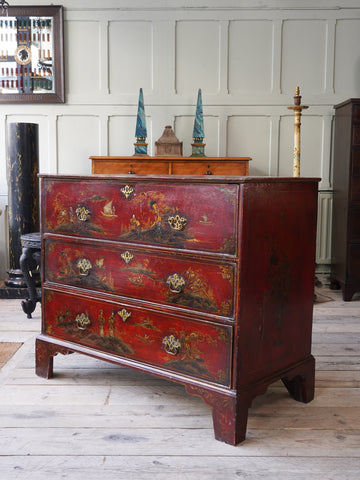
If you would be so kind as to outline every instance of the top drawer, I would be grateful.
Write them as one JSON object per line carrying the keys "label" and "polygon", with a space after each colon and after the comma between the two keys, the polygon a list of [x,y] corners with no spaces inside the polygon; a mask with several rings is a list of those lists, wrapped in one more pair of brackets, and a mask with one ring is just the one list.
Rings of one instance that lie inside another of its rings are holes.
{"label": "top drawer", "polygon": [[43,198],[42,223],[44,233],[55,233],[143,244],[152,244],[185,249],[236,254],[236,233],[238,202],[238,185],[197,184],[138,182],[129,179],[129,183],[114,179],[87,179],[80,182],[74,179],[45,179],[43,186]]}

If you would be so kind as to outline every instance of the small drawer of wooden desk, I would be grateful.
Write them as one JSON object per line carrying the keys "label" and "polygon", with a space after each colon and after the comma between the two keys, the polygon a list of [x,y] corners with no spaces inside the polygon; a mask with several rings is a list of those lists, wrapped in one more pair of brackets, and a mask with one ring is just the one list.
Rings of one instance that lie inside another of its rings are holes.
{"label": "small drawer of wooden desk", "polygon": [[127,304],[118,303],[52,290],[45,288],[43,302],[43,333],[52,337],[70,341],[78,345],[82,345],[123,357],[143,362],[172,371],[227,386],[230,385],[232,333],[232,327],[224,325],[187,319],[182,317],[149,311]]}

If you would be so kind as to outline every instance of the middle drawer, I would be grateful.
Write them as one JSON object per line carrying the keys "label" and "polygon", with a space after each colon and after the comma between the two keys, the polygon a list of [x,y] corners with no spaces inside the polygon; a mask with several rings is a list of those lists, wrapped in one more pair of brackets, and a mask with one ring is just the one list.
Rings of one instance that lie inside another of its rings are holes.
{"label": "middle drawer", "polygon": [[234,288],[235,264],[220,260],[216,261],[205,260],[177,254],[170,255],[162,252],[132,247],[128,249],[118,245],[93,244],[85,241],[81,243],[57,239],[47,238],[45,244],[45,255],[47,260],[45,266],[45,281],[80,287],[102,292],[107,292],[121,296],[219,315],[232,318],[234,313]]}

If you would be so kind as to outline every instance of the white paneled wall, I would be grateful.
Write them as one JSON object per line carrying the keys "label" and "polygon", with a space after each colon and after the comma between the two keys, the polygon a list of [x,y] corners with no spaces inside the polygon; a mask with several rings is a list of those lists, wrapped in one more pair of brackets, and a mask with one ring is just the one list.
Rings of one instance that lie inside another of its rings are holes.
{"label": "white paneled wall", "polygon": [[[360,2],[356,0],[316,0],[299,2],[295,0],[209,0],[205,3],[199,0],[104,0],[64,0],[65,16],[64,34],[65,46],[66,103],[53,105],[22,105],[0,104],[0,209],[4,210],[0,218],[0,281],[4,276],[8,264],[6,215],[7,193],[6,168],[6,133],[8,123],[15,121],[34,122],[40,124],[40,171],[46,173],[64,173],[87,174],[91,171],[89,155],[132,155],[139,88],[143,87],[150,154],[154,154],[154,143],[161,135],[165,126],[171,124],[177,136],[183,142],[184,156],[191,154],[192,131],[198,87],[202,89],[206,148],[207,155],[252,156],[250,174],[292,176],[293,120],[292,112],[286,108],[292,104],[295,87],[300,86],[303,101],[310,109],[303,111],[301,137],[301,175],[321,177],[320,190],[317,262],[325,265],[330,263],[331,214],[332,186],[331,181],[333,106],[350,97],[360,97]],[[11,5],[32,5],[28,0],[12,0]],[[38,0],[37,4],[48,5],[46,1]]]}

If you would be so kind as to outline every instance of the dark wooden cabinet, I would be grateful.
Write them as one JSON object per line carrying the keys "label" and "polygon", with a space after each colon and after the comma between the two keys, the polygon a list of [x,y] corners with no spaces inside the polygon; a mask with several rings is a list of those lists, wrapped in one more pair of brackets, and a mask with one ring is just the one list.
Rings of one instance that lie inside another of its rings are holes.
{"label": "dark wooden cabinet", "polygon": [[47,378],[53,375],[53,356],[58,353],[67,354],[75,351],[162,377],[185,385],[188,392],[201,397],[213,410],[214,430],[217,439],[235,445],[245,439],[248,411],[254,397],[265,392],[268,385],[281,378],[295,400],[309,402],[314,394],[314,359],[311,353],[311,344],[317,204],[317,179],[204,176],[93,175],[84,177],[41,175],[42,292],[42,332],[36,340],[36,370],[38,375]]}
{"label": "dark wooden cabinet", "polygon": [[332,235],[332,260],[331,283],[332,288],[341,287],[344,301],[350,301],[355,293],[360,291],[360,99],[350,99],[334,107],[335,109],[334,167],[333,172],[333,187],[334,191],[333,202]]}
{"label": "dark wooden cabinet", "polygon": [[248,157],[209,157],[155,156],[90,156],[92,164],[92,174],[152,174],[159,175],[164,174],[187,175],[230,175],[245,176],[249,174],[249,161],[252,159]]}

